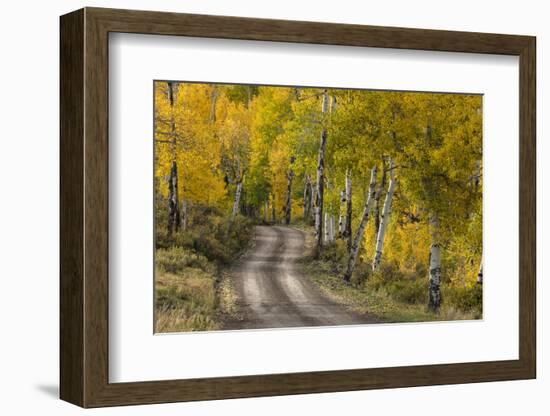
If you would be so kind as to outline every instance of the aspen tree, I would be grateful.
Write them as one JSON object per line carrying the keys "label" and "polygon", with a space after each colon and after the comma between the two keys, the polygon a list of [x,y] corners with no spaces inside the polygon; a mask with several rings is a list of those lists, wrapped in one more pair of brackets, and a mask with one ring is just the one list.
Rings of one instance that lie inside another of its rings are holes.
{"label": "aspen tree", "polygon": [[376,192],[376,183],[377,169],[376,166],[372,168],[368,194],[363,210],[359,226],[356,232],[349,255],[346,271],[344,275],[344,281],[349,282],[353,273],[363,238],[366,225],[372,210],[374,200]]}
{"label": "aspen tree", "polygon": [[[327,140],[327,130],[324,121],[324,116],[323,119],[323,125],[321,133],[318,155],[317,174],[316,185],[317,183],[316,202],[314,210],[315,212],[315,229],[316,247],[321,248],[323,244],[323,222],[324,176],[325,152]],[[321,113],[323,116],[327,113],[328,101],[328,94],[326,89],[322,95]]]}
{"label": "aspen tree", "polygon": [[381,217],[376,241],[375,254],[372,265],[373,272],[374,271],[378,270],[380,265],[382,256],[384,239],[387,227],[390,219],[392,199],[393,197],[396,185],[396,181],[394,175],[394,167],[393,162],[390,158],[389,168],[390,176],[390,180],[388,189],[384,203]]}

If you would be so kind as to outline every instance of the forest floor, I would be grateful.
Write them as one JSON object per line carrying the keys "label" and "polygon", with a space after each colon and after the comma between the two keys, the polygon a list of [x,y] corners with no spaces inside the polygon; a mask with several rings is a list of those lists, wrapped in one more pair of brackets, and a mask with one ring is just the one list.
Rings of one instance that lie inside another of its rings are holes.
{"label": "forest floor", "polygon": [[243,329],[299,327],[358,324],[373,323],[377,321],[367,314],[353,311],[330,298],[315,284],[303,274],[301,264],[305,251],[306,233],[295,228],[279,226],[256,226],[252,246],[230,271],[233,296],[237,312],[224,322],[223,329]]}

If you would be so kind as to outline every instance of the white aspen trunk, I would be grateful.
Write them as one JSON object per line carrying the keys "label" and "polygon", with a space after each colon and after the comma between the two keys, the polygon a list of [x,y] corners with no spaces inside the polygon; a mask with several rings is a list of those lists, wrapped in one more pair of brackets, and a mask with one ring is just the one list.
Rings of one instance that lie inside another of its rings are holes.
{"label": "white aspen trunk", "polygon": [[[325,127],[323,127],[321,134],[318,156],[317,175],[317,182],[316,202],[314,211],[315,213],[315,230],[316,246],[321,249],[323,242],[323,215],[324,181],[324,156],[327,138],[327,131]],[[327,112],[328,102],[328,95],[326,89],[323,94],[321,111],[323,115]]]}
{"label": "white aspen trunk", "polygon": [[[334,240],[334,216],[329,212],[332,212],[332,203],[329,203],[328,212],[325,213],[325,242],[331,244]],[[329,192],[332,188],[332,183],[328,177],[326,180],[326,188]]]}
{"label": "white aspen trunk", "polygon": [[384,192],[386,184],[386,176],[385,161],[382,157],[382,172],[379,190],[378,190],[375,201],[373,210],[374,210],[373,214],[375,221],[375,225],[374,229],[375,233],[375,240],[377,239],[380,227],[380,201]]}
{"label": "white aspen trunk", "polygon": [[340,238],[344,238],[346,229],[346,211],[345,213],[346,205],[346,192],[347,191],[343,190],[340,193],[340,205],[339,210],[338,233],[338,237]]}
{"label": "white aspen trunk", "polygon": [[347,241],[347,245],[348,251],[351,250],[352,240],[352,173],[351,169],[347,169],[346,174],[345,186],[346,198],[346,216],[344,237]]}
{"label": "white aspen trunk", "polygon": [[269,200],[267,197],[264,204],[264,221],[267,223],[269,220]]}
{"label": "white aspen trunk", "polygon": [[335,224],[334,217],[335,216],[331,215],[329,217],[329,241],[330,243],[334,242],[335,236],[334,228]]}
{"label": "white aspen trunk", "polygon": [[350,252],[346,271],[343,278],[347,282],[349,282],[353,273],[363,238],[365,229],[370,213],[371,213],[376,192],[376,181],[377,169],[376,166],[372,168],[368,194],[364,207],[360,223],[355,235]]}
{"label": "white aspen trunk", "polygon": [[441,303],[441,295],[440,291],[441,277],[441,250],[439,238],[439,222],[437,216],[431,213],[429,221],[430,231],[432,241],[430,249],[429,270],[429,298],[428,309],[434,312],[439,310]]}
{"label": "white aspen trunk", "polygon": [[391,212],[391,207],[393,195],[395,190],[396,184],[393,173],[393,163],[390,159],[390,180],[388,189],[384,203],[377,236],[375,250],[375,255],[373,260],[372,267],[373,271],[378,270],[380,265],[382,256],[384,239],[386,230],[389,223]]}
{"label": "white aspen trunk", "polygon": [[232,213],[231,217],[233,218],[238,214],[240,206],[240,201],[242,193],[242,179],[239,179],[237,183],[235,194],[234,205],[233,203]]}
{"label": "white aspen trunk", "polygon": [[483,285],[483,254],[480,263],[480,265],[477,277],[477,283],[481,285],[482,283]]}

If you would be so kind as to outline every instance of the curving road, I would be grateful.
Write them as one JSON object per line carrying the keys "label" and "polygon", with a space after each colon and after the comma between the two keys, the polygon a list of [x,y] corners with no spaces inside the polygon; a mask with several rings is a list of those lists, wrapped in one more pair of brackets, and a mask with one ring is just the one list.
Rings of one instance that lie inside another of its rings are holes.
{"label": "curving road", "polygon": [[237,302],[243,315],[243,320],[227,322],[226,329],[274,328],[372,323],[373,319],[348,312],[343,306],[333,302],[325,297],[316,286],[299,273],[294,261],[303,255],[305,238],[303,232],[292,228],[273,226],[257,226],[255,230],[254,245],[233,270],[234,283],[238,298]]}

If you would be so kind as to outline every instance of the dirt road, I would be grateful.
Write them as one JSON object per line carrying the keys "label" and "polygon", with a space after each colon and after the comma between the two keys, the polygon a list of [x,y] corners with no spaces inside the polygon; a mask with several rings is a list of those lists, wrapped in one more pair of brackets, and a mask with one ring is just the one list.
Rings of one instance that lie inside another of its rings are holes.
{"label": "dirt road", "polygon": [[326,298],[314,284],[300,274],[295,262],[303,255],[305,238],[304,233],[294,228],[274,226],[257,226],[255,230],[254,245],[233,270],[234,283],[238,298],[237,302],[243,315],[243,319],[226,323],[227,329],[276,328],[312,326],[357,324],[374,322],[367,317],[350,313],[342,306]]}

